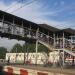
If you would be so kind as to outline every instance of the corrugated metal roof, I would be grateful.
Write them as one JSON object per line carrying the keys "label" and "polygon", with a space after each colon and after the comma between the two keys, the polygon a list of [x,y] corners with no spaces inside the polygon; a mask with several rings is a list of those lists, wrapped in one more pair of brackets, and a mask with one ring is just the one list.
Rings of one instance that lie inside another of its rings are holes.
{"label": "corrugated metal roof", "polygon": [[69,33],[70,34],[74,34],[75,36],[75,30],[70,28],[59,30],[61,29],[56,28],[46,24],[37,24],[33,22],[27,20],[19,17],[6,12],[0,10],[0,17],[2,14],[6,16],[7,14],[7,19],[10,18],[15,18],[15,22],[17,19],[18,23],[19,21],[23,21],[25,24],[29,25],[33,25],[33,27],[36,26],[37,27],[41,27],[43,30],[43,28],[49,31],[55,32],[59,32],[63,31]]}
{"label": "corrugated metal roof", "polygon": [[39,26],[40,26],[53,32],[56,32],[60,30],[61,29],[56,28],[46,24],[39,24]]}
{"label": "corrugated metal roof", "polygon": [[66,28],[68,29],[63,29],[63,31],[68,33],[73,34],[75,35],[75,30],[70,28]]}

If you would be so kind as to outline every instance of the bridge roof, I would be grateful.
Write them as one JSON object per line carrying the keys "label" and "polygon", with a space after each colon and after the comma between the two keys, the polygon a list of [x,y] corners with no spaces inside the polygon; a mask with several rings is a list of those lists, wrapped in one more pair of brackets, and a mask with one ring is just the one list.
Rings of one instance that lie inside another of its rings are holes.
{"label": "bridge roof", "polygon": [[1,10],[0,11],[0,16],[3,15],[7,18],[4,18],[11,21],[13,21],[13,18],[15,22],[19,25],[20,24],[21,26],[22,22],[26,24],[24,26],[27,24],[28,25],[32,24],[33,26],[36,25],[37,27],[37,24],[27,20],[17,16],[6,12]]}
{"label": "bridge roof", "polygon": [[62,31],[66,32],[70,34],[74,34],[75,36],[75,30],[74,30],[70,28],[59,30],[61,29],[56,28],[46,24],[37,24],[35,23],[22,18],[11,14],[3,11],[1,10],[0,9],[0,18],[3,18],[1,16],[3,16],[4,15],[6,20],[9,21],[11,21],[12,22],[14,18],[16,24],[17,22],[17,25],[22,26],[22,21],[24,24],[23,26],[26,27],[27,25],[27,27],[31,25],[33,29],[34,28],[38,28],[38,27],[47,31],[56,32],[58,33]]}
{"label": "bridge roof", "polygon": [[70,28],[66,28],[68,29],[63,29],[63,31],[69,33],[70,34],[74,34],[75,36],[75,30]]}
{"label": "bridge roof", "polygon": [[54,32],[60,30],[56,28],[46,24],[37,24],[27,20],[17,16],[11,14],[3,11],[1,9],[0,12],[0,16],[3,15],[5,15],[6,18],[4,19],[11,21],[12,23],[13,19],[14,19],[14,20],[17,24],[21,26],[23,21],[25,28],[26,26],[30,26],[31,25],[34,29],[34,27],[39,28],[37,27],[44,29],[45,30],[46,29],[48,31]]}
{"label": "bridge roof", "polygon": [[63,32],[68,35],[68,34],[71,35],[75,35],[75,30],[70,28],[65,28],[67,29],[62,29],[56,32],[56,33],[60,33],[61,34]]}
{"label": "bridge roof", "polygon": [[40,24],[38,25],[44,28],[52,31],[52,32],[56,32],[61,30],[59,29],[46,24]]}

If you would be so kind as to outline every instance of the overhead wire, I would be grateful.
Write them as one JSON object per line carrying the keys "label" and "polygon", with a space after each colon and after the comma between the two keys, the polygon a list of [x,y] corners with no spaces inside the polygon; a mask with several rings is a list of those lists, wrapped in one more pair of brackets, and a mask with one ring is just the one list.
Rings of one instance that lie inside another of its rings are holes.
{"label": "overhead wire", "polygon": [[[29,2],[24,3],[26,4],[22,3],[26,1],[24,0],[17,0],[19,1],[15,1],[17,2],[5,10],[3,11],[7,11],[11,9],[12,8],[14,8],[12,7],[18,4],[16,3],[21,3],[25,5],[22,5],[18,8],[10,12],[11,13],[15,12],[24,7],[31,4],[36,1],[38,0],[32,0]],[[75,25],[71,25],[67,27],[66,25],[64,28],[62,24],[61,26],[59,25],[62,29],[70,28],[71,26],[74,27]],[[54,26],[57,28],[58,28],[58,26]]]}
{"label": "overhead wire", "polygon": [[16,5],[16,4],[21,2],[21,0],[19,0],[14,3],[14,4],[10,6],[6,9],[3,11],[7,11],[12,8],[14,8],[12,7]]}
{"label": "overhead wire", "polygon": [[32,0],[29,2],[27,2],[23,5],[22,5],[18,8],[10,12],[11,13],[15,12],[24,7],[31,4],[36,1],[38,0]]}

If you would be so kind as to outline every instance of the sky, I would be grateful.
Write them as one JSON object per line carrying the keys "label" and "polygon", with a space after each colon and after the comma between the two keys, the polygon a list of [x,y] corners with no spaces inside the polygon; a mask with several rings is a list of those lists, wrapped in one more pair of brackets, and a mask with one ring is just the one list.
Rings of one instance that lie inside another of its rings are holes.
{"label": "sky", "polygon": [[[7,12],[18,16],[33,22],[40,24],[44,23],[50,25],[54,27],[61,28],[61,29],[64,28],[71,28],[75,29],[75,0],[0,0],[0,10],[6,11]],[[1,43],[0,41],[0,44],[1,45],[4,45],[2,44]],[[10,42],[9,40],[6,42]]]}

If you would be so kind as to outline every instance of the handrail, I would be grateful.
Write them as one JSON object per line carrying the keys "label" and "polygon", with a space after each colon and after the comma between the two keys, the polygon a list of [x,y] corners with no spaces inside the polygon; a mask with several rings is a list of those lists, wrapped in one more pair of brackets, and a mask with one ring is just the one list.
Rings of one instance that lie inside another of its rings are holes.
{"label": "handrail", "polygon": [[50,39],[54,39],[54,38],[46,34],[39,31],[39,33],[40,33],[46,36],[52,38]]}

